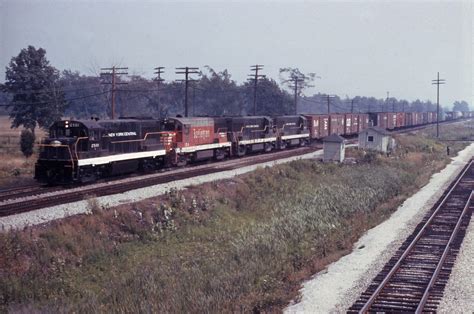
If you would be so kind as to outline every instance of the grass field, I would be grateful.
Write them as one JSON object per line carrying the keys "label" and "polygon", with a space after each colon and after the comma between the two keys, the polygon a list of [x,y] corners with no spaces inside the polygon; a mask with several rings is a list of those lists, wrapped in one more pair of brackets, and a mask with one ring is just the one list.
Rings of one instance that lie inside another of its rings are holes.
{"label": "grass field", "polygon": [[[89,202],[91,214],[72,217],[44,225],[0,235],[0,310],[62,312],[227,312],[280,311],[292,297],[296,297],[300,282],[349,251],[356,239],[368,229],[386,219],[405,199],[428,181],[432,173],[441,169],[449,160],[446,155],[446,143],[436,140],[429,131],[397,136],[399,148],[391,157],[351,149],[346,154],[359,160],[355,165],[322,164],[313,160],[299,161],[263,169],[228,180],[214,182],[192,187],[184,191],[171,191],[164,196],[146,200],[139,203],[111,208],[99,208],[92,197]],[[472,123],[464,126],[445,126],[445,133],[459,138],[469,136]],[[451,142],[453,154],[465,146],[465,142]]]}
{"label": "grass field", "polygon": [[[21,128],[13,129],[10,127],[11,123],[8,116],[0,116],[0,186],[11,185],[19,181],[30,181],[33,175],[35,161],[37,157],[36,149],[34,155],[27,159],[22,155],[20,148],[20,140]],[[38,144],[46,134],[43,129],[35,129],[36,141]]]}

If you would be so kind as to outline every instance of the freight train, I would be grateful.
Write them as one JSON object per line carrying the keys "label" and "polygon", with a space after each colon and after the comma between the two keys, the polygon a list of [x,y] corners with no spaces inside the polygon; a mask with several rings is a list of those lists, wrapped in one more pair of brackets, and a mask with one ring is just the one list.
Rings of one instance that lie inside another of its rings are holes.
{"label": "freight train", "polygon": [[421,113],[407,112],[408,113],[309,114],[271,117],[267,116],[205,117],[176,117],[157,120],[150,118],[122,118],[114,120],[63,120],[55,122],[50,128],[48,137],[40,145],[40,153],[35,168],[35,179],[40,182],[49,184],[82,183],[94,181],[100,178],[130,173],[162,169],[168,167],[184,166],[188,163],[205,160],[220,160],[230,157],[240,157],[251,153],[285,149],[289,147],[303,146],[332,134],[346,135],[354,135],[372,125],[388,129],[393,129],[436,122],[436,113],[430,112]]}

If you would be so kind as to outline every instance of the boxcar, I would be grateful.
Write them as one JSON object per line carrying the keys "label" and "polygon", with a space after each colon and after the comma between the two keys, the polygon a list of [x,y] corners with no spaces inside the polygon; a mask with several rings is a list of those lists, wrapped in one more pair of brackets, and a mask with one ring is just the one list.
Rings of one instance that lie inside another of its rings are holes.
{"label": "boxcar", "polygon": [[422,113],[421,114],[421,120],[422,118],[421,124],[425,124],[429,123],[429,119],[428,112],[424,112]]}
{"label": "boxcar", "polygon": [[314,115],[307,114],[303,116],[306,117],[308,121],[308,123],[310,134],[311,139],[321,139],[329,135],[329,116],[327,115],[313,114]]}
{"label": "boxcar", "polygon": [[344,125],[344,134],[347,135],[357,134],[359,127],[358,128],[359,122],[358,115],[356,114],[345,114]]}
{"label": "boxcar", "polygon": [[406,116],[404,112],[399,112],[397,113],[396,114],[396,123],[395,127],[400,128],[405,126],[405,118]]}
{"label": "boxcar", "polygon": [[329,135],[333,134],[344,135],[345,131],[345,123],[344,118],[345,118],[344,114],[332,114],[330,115],[329,124]]}
{"label": "boxcar", "polygon": [[368,128],[369,126],[369,115],[367,114],[358,114],[358,128],[357,132],[359,132]]}

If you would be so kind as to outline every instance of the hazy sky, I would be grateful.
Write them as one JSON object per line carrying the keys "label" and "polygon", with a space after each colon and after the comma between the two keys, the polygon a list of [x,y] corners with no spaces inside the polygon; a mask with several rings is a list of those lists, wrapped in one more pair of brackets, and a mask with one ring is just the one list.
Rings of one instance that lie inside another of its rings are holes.
{"label": "hazy sky", "polygon": [[394,97],[412,100],[419,99],[436,101],[436,89],[430,83],[438,70],[448,83],[441,87],[441,102],[447,104],[459,99],[464,99],[473,103],[473,28],[472,24],[473,14],[472,2],[441,1],[337,1],[333,2],[311,1],[244,1],[240,2],[220,1],[45,1],[0,0],[0,65],[3,69],[12,57],[28,45],[45,48],[50,61],[56,68],[78,70],[85,74],[91,74],[99,68],[114,65],[129,66],[129,72],[151,77],[155,66],[166,66],[164,78],[171,80],[177,78],[174,68],[181,66],[210,66],[216,70],[228,69],[236,81],[242,82],[250,72],[249,66],[256,63],[265,65],[263,73],[278,81],[278,69],[282,67],[297,67],[304,72],[314,72],[323,78],[315,80],[315,86],[305,94],[317,92],[352,96],[361,95],[385,98],[387,90]]}

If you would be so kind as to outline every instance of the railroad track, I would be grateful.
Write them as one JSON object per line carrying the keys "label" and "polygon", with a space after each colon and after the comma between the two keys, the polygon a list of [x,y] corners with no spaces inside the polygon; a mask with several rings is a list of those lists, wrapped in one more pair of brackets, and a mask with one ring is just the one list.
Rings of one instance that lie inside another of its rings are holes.
{"label": "railroad track", "polygon": [[472,159],[422,221],[375,278],[367,289],[347,312],[352,313],[385,312],[412,312],[416,313],[429,312],[435,312],[440,301],[461,244],[474,209],[474,164]]}
{"label": "railroad track", "polygon": [[122,193],[132,190],[150,186],[194,177],[202,175],[215,173],[239,168],[256,164],[310,153],[320,149],[319,145],[277,152],[272,154],[264,154],[251,156],[239,159],[235,159],[209,164],[177,169],[153,174],[134,177],[126,179],[106,181],[102,183],[94,184],[71,188],[62,191],[60,187],[55,190],[46,189],[42,194],[23,196],[17,199],[11,199],[0,204],[0,217],[8,216],[19,213],[52,206],[80,201],[92,197],[96,197]]}
{"label": "railroad track", "polygon": [[15,199],[20,197],[24,197],[33,195],[37,195],[43,193],[56,191],[62,189],[62,187],[49,187],[44,185],[38,184],[31,184],[27,185],[21,186],[5,189],[0,189],[0,203],[11,199]]}

